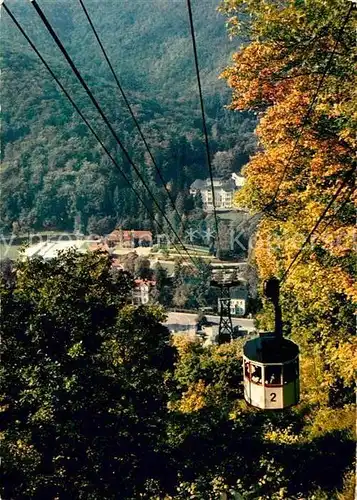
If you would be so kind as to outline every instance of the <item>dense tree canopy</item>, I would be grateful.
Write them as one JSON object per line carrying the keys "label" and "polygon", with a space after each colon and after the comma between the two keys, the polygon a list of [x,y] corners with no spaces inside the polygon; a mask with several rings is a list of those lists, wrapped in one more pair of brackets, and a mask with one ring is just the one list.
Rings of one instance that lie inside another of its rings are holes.
{"label": "dense tree canopy", "polygon": [[243,340],[237,340],[230,344],[204,348],[199,341],[190,341],[182,335],[174,340],[178,353],[174,379],[176,383],[169,406],[170,412],[168,439],[173,451],[181,482],[176,493],[172,498],[181,500],[189,498],[219,500],[224,492],[228,494],[228,498],[239,498],[255,500],[301,499],[312,500],[353,500],[354,488],[352,461],[354,444],[354,408],[347,405],[337,411],[331,408],[316,409],[305,396],[301,406],[282,412],[263,412],[247,406],[242,399],[242,374],[241,359]]}
{"label": "dense tree canopy", "polygon": [[168,343],[168,331],[159,323],[164,318],[159,309],[131,307],[131,280],[125,272],[112,274],[109,259],[96,254],[81,256],[71,253],[47,263],[39,260],[19,264],[16,270],[17,278],[15,284],[4,277],[1,290],[1,336],[2,340],[1,391],[3,424],[2,443],[4,469],[3,498],[118,498],[136,498],[141,491],[151,491],[146,482],[162,479],[165,462],[163,449],[167,395],[165,388],[165,371],[172,369],[173,355]]}
{"label": "dense tree canopy", "polygon": [[37,259],[19,264],[15,273],[3,272],[1,286],[1,326],[2,344],[1,387],[3,478],[3,498],[57,498],[110,499],[163,498],[175,500],[219,500],[224,491],[238,493],[247,499],[275,500],[282,499],[352,500],[353,478],[350,466],[354,450],[352,426],[355,413],[350,405],[314,407],[313,388],[306,386],[302,405],[284,412],[263,412],[247,406],[242,398],[242,338],[227,345],[204,347],[200,341],[177,335],[170,344],[167,330],[161,323],[164,318],[161,310],[154,306],[136,308],[130,305],[130,277],[124,272],[112,273],[109,259],[98,254],[86,256],[69,253],[47,263]]}

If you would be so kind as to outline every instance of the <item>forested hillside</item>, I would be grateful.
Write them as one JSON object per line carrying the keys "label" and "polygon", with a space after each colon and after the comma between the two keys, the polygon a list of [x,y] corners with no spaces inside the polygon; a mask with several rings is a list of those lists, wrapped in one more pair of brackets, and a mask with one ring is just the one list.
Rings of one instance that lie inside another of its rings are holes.
{"label": "forested hillside", "polygon": [[[44,227],[104,233],[117,224],[148,228],[151,223],[146,212],[110,161],[7,15],[3,13],[1,21],[2,67],[2,182],[1,229],[8,232],[16,221],[24,228],[40,229]],[[196,177],[208,177],[202,131],[202,127],[186,4],[178,0],[124,1],[119,2],[87,0],[86,5],[111,59],[167,184],[174,198],[183,193]],[[241,168],[254,148],[254,119],[247,113],[231,113],[223,107],[229,102],[228,91],[218,77],[239,42],[230,43],[225,30],[224,19],[216,10],[217,0],[194,1],[194,17],[213,162],[217,174],[226,175]],[[60,5],[44,0],[41,5],[76,64],[85,77],[99,102],[163,207],[170,213],[167,197],[126,108],[78,1],[63,1]],[[79,85],[31,6],[28,2],[10,0],[8,4],[16,16],[77,102],[132,181],[135,188],[143,192],[140,182],[122,156],[100,117]],[[185,209],[181,199],[180,208]]]}

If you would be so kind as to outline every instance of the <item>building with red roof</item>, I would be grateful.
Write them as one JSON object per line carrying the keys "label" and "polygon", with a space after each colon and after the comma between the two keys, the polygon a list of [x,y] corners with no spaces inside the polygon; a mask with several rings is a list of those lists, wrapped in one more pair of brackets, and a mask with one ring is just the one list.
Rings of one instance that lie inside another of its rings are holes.
{"label": "building with red roof", "polygon": [[152,246],[153,239],[152,232],[147,230],[128,230],[116,229],[108,235],[106,239],[110,247],[114,246],[119,245],[125,248],[134,248],[140,246]]}
{"label": "building with red roof", "polygon": [[105,252],[111,254],[112,251],[107,242],[103,241],[97,241],[99,242],[94,242],[89,245],[89,251],[98,251]]}

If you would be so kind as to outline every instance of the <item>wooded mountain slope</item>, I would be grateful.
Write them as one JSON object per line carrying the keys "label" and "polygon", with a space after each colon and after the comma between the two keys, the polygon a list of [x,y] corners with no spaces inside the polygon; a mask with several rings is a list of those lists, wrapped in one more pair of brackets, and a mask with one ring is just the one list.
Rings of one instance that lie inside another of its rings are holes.
{"label": "wooded mountain slope", "polygon": [[[3,113],[2,142],[2,230],[9,231],[14,221],[38,229],[51,226],[60,229],[71,229],[80,224],[82,230],[105,232],[118,223],[145,227],[150,224],[148,216],[88,130],[4,11],[1,22],[2,61],[2,109]],[[142,127],[165,179],[170,184],[174,198],[196,178],[208,176],[187,11],[185,2],[162,0],[124,2],[87,0],[86,5]],[[246,114],[231,114],[223,107],[229,100],[224,84],[217,78],[237,45],[237,41],[230,45],[225,30],[223,16],[216,12],[217,0],[205,0],[193,5],[204,95],[213,157],[217,151],[227,151],[227,161],[219,172],[221,162],[215,161],[216,173],[226,175],[246,162],[254,146],[252,135],[254,120]],[[99,102],[164,208],[166,204],[164,191],[154,170],[103,57],[79,3],[66,1],[59,5],[43,0],[41,5],[76,64],[85,77]],[[7,3],[74,98],[132,180],[133,185],[142,192],[140,182],[122,158],[117,146],[84,92],[76,82],[70,70],[30,4],[13,0]]]}

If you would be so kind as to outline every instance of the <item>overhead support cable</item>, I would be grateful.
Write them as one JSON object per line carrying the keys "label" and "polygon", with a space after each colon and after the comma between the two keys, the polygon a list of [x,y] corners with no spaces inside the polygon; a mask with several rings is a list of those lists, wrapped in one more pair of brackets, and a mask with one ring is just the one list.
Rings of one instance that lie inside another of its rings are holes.
{"label": "overhead support cable", "polygon": [[37,3],[36,0],[30,0],[36,11],[49,33],[64,56],[78,80],[84,89],[88,96],[106,124],[115,140],[121,149],[128,162],[132,167],[154,203],[156,207],[166,221],[173,235],[175,236],[185,252],[194,265],[198,268],[198,265],[192,257],[174,228],[152,193],[146,181],[140,171],[131,158],[128,152],[105,114],[71,58],[48,20],[42,10]]}
{"label": "overhead support cable", "polygon": [[289,265],[287,269],[282,276],[281,283],[285,281],[290,273],[293,266],[297,260],[300,256],[302,252],[305,247],[311,240],[312,235],[313,235],[326,215],[328,211],[338,197],[342,190],[347,184],[352,177],[355,172],[355,169],[351,169],[346,175],[344,180],[339,187],[325,208],[312,229],[309,233],[305,240]]}
{"label": "overhead support cable", "polygon": [[320,231],[318,235],[317,241],[332,223],[337,215],[346,205],[350,200],[352,195],[355,191],[355,186],[352,186],[350,190],[347,192],[347,196],[345,196],[345,198],[341,200],[341,204],[337,207],[335,211],[329,218],[325,225]]}
{"label": "overhead support cable", "polygon": [[117,73],[114,69],[92,20],[85,5],[83,0],[78,0],[80,4],[97,41],[100,47],[104,57],[109,67],[117,86],[133,120],[143,142],[153,164],[160,179],[167,194],[171,204],[174,210],[178,216],[181,221],[182,214],[180,215],[178,211],[172,196],[167,186],[160,169],[153,155],[139,123],[135,115],[125,92],[121,84]]}
{"label": "overhead support cable", "polygon": [[[39,58],[45,67],[64,94],[98,142],[128,185],[145,208],[152,219],[157,225],[160,230],[164,232],[163,228],[160,223],[156,220],[155,216],[148,207],[138,191],[133,187],[130,180],[103,142],[100,138],[70,95],[48,64],[15,17],[5,3],[4,0],[2,0],[1,4],[15,25],[27,41],[32,49]],[[184,258],[175,244],[173,246],[181,257]],[[193,261],[195,268],[197,264]]]}
{"label": "overhead support cable", "polygon": [[212,201],[215,221],[215,225],[217,236],[218,249],[221,249],[220,245],[219,228],[218,219],[216,210],[215,193],[214,188],[212,168],[211,159],[208,136],[205,113],[204,105],[201,82],[198,59],[195,34],[191,4],[191,0],[187,0],[187,4],[191,36],[196,74],[202,118],[203,130],[204,135],[206,152],[207,156],[207,162],[209,170],[212,194]]}

